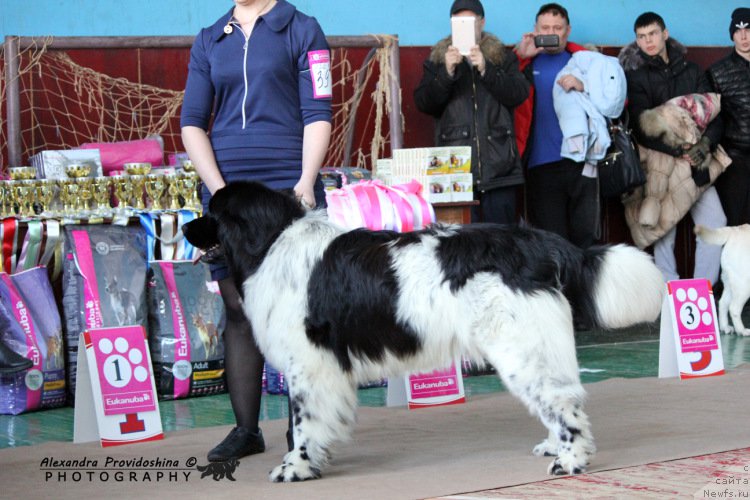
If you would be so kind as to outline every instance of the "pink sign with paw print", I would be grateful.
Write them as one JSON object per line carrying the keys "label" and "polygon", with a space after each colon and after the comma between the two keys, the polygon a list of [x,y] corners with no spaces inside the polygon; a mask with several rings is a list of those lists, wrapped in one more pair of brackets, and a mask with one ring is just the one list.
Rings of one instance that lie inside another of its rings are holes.
{"label": "pink sign with paw print", "polygon": [[145,345],[142,328],[113,328],[104,330],[92,330],[89,335],[99,371],[99,378],[105,416],[155,410],[156,398],[152,390],[151,371],[148,366],[149,358],[145,350]]}
{"label": "pink sign with paw print", "polygon": [[668,281],[668,292],[662,308],[659,359],[659,377],[669,377],[678,375],[682,378],[693,378],[720,375],[724,373],[723,357],[720,343],[713,292],[709,281],[704,279]]}
{"label": "pink sign with paw print", "polygon": [[104,447],[164,439],[145,327],[140,326],[124,326],[122,327],[92,329],[81,333],[79,341],[74,423],[74,442],[78,443],[99,440]]}

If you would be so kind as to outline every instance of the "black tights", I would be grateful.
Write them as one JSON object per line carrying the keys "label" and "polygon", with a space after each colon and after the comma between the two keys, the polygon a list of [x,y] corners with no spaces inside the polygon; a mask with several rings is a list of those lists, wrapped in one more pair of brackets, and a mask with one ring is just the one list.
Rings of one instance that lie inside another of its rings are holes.
{"label": "black tights", "polygon": [[247,428],[254,432],[258,429],[258,425],[262,388],[262,375],[264,363],[264,357],[257,346],[252,333],[252,328],[243,311],[238,291],[231,277],[219,281],[219,287],[226,309],[226,323],[223,335],[224,340],[225,366],[229,396],[238,426]]}
{"label": "black tights", "polygon": [[[226,323],[223,335],[224,340],[225,370],[229,395],[237,425],[249,429],[254,433],[258,428],[259,417],[262,389],[262,376],[264,364],[264,358],[257,345],[253,336],[251,325],[244,313],[237,288],[231,277],[218,281],[221,294],[226,310]],[[289,416],[289,430],[287,434],[287,440],[290,452],[293,447],[291,439],[292,420],[290,407]]]}

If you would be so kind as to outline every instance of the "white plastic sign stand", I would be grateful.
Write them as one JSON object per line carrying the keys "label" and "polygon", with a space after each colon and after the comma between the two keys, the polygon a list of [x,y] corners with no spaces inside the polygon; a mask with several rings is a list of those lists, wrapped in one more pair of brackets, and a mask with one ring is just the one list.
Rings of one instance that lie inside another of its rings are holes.
{"label": "white plastic sign stand", "polygon": [[408,405],[409,409],[465,403],[465,396],[461,368],[458,359],[450,367],[427,373],[412,374],[404,378],[403,384],[400,379],[389,379],[386,405],[391,406],[401,406]]}
{"label": "white plastic sign stand", "polygon": [[663,304],[661,318],[659,360],[659,378],[678,376],[682,379],[722,375],[725,374],[713,292],[709,281],[704,279],[671,281],[667,283],[668,291]]}
{"label": "white plastic sign stand", "polygon": [[164,437],[157,398],[152,366],[144,328],[140,326],[93,329],[82,333],[79,341],[74,422],[74,443],[100,440],[103,447],[158,440]]}

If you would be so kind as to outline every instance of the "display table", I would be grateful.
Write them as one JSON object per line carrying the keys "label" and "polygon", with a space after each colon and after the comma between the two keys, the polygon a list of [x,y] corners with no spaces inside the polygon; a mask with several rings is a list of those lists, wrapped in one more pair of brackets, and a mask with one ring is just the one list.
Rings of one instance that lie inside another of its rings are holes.
{"label": "display table", "polygon": [[471,222],[471,206],[479,205],[479,201],[473,200],[472,201],[454,202],[436,203],[432,204],[435,211],[435,215],[438,222],[449,224],[451,223],[460,224],[467,224]]}

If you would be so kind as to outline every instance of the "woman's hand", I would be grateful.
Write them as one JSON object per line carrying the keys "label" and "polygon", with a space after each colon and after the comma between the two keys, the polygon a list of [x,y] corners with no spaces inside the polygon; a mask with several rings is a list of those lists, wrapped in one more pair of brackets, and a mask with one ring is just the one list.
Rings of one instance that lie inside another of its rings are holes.
{"label": "woman's hand", "polygon": [[302,205],[304,207],[310,209],[316,207],[316,202],[314,194],[314,184],[309,183],[302,179],[300,179],[294,187],[294,192],[297,199]]}

